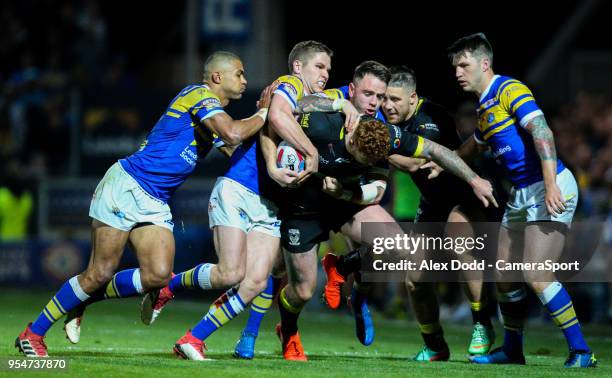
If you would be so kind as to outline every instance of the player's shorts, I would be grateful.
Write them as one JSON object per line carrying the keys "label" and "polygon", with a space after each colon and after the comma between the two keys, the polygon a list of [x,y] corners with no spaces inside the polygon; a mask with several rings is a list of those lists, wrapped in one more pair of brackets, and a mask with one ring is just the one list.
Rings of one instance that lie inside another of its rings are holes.
{"label": "player's shorts", "polygon": [[107,171],[105,175],[96,187],[90,206],[89,216],[114,228],[125,231],[129,231],[139,224],[145,223],[152,224],[169,229],[172,233],[173,229],[172,215],[168,204],[150,195],[124,170],[120,163],[116,162]]}
{"label": "player's shorts", "polygon": [[208,210],[209,216],[209,225],[211,229],[216,226],[227,226],[239,228],[246,233],[253,231],[261,232],[276,237],[280,237],[280,222],[277,217],[278,210],[275,204],[233,180],[226,177],[219,177],[216,182],[210,197]]}
{"label": "player's shorts", "polygon": [[318,212],[314,214],[289,216],[282,218],[281,229],[281,240],[283,248],[292,253],[303,253],[309,251],[318,244],[329,239],[329,232],[332,231],[338,232],[343,225],[351,220],[353,216],[366,206],[351,203],[339,200],[334,200],[328,202],[327,211]]}
{"label": "player's shorts", "polygon": [[556,181],[558,186],[565,201],[566,210],[560,215],[552,215],[548,213],[545,202],[545,189],[544,182],[541,181],[520,189],[512,188],[501,225],[509,229],[518,230],[527,222],[550,221],[560,222],[570,227],[577,206],[579,193],[576,180],[570,170],[566,168],[557,175]]}

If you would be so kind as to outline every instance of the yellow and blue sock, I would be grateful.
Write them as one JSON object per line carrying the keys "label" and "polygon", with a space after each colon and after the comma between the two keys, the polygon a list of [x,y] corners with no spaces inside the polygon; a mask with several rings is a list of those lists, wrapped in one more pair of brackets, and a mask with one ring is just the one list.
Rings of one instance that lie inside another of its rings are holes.
{"label": "yellow and blue sock", "polygon": [[168,286],[171,292],[175,294],[185,289],[191,289],[189,288],[199,287],[205,290],[211,289],[212,285],[210,279],[211,270],[216,264],[205,263],[198,265],[192,269],[178,274],[171,280]]}
{"label": "yellow and blue sock", "polygon": [[136,268],[137,269],[129,269],[121,271],[115,274],[110,282],[106,286],[106,287],[93,293],[85,305],[88,305],[105,299],[122,298],[126,298],[136,296],[144,293],[140,275],[140,269]]}
{"label": "yellow and blue sock", "polygon": [[244,310],[245,305],[242,299],[236,289],[232,288],[222,295],[219,299],[214,302],[209,311],[204,317],[191,331],[192,335],[200,340],[204,340],[215,331],[233,319]]}
{"label": "yellow and blue sock", "polygon": [[89,295],[84,292],[79,283],[76,275],[67,281],[45,307],[37,319],[31,324],[31,331],[43,337],[53,324],[69,311],[76,307],[89,298]]}
{"label": "yellow and blue sock", "polygon": [[566,339],[569,349],[573,351],[583,351],[588,352],[590,350],[583,336],[580,325],[578,320],[572,303],[571,298],[563,286],[560,282],[553,282],[541,293],[538,296],[548,310],[551,317],[554,322],[562,331]]}
{"label": "yellow and blue sock", "polygon": [[281,281],[271,276],[268,279],[268,283],[266,289],[256,297],[253,300],[250,307],[249,316],[244,332],[248,332],[257,336],[263,318],[268,310],[272,306],[275,285],[276,287],[280,283],[274,281]]}
{"label": "yellow and blue sock", "polygon": [[523,351],[523,332],[525,320],[527,315],[526,292],[524,287],[516,290],[504,293],[499,292],[498,297],[499,305],[503,320],[504,332],[504,343],[502,348],[507,355],[511,356],[522,355]]}

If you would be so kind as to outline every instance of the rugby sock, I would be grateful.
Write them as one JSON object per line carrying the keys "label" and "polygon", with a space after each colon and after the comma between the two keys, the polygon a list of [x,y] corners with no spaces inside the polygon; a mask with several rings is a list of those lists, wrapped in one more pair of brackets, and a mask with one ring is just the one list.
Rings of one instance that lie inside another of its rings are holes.
{"label": "rugby sock", "polygon": [[474,324],[479,323],[487,327],[492,327],[491,319],[488,313],[486,303],[482,301],[476,302],[470,302],[470,306]]}
{"label": "rugby sock", "polygon": [[442,328],[439,322],[435,322],[430,324],[419,324],[420,331],[426,346],[430,349],[436,352],[442,351],[448,347],[444,339],[443,332]]}
{"label": "rugby sock", "polygon": [[268,284],[265,290],[256,297],[253,300],[250,307],[249,317],[244,331],[253,334],[257,336],[264,316],[272,304],[274,293],[274,288],[279,286],[281,280],[270,275],[268,279]]}
{"label": "rugby sock", "polygon": [[503,320],[504,332],[504,343],[502,347],[503,351],[508,355],[513,356],[518,355],[522,355],[523,339],[523,331],[525,319],[527,314],[526,293],[523,288],[505,293],[499,293],[499,305]]}
{"label": "rugby sock", "polygon": [[548,310],[553,321],[562,331],[566,339],[569,349],[573,351],[590,351],[589,347],[584,339],[579,322],[576,315],[571,299],[569,295],[561,283],[557,282],[553,282],[541,293],[537,295]]}
{"label": "rugby sock", "polygon": [[346,278],[346,277],[352,273],[359,271],[361,267],[361,257],[358,249],[354,249],[356,250],[351,251],[345,255],[339,257],[337,263],[336,268],[339,273]]}
{"label": "rugby sock", "polygon": [[200,340],[204,340],[218,329],[240,314],[245,308],[245,304],[235,288],[231,288],[214,302],[205,316],[191,331],[192,335]]}
{"label": "rugby sock", "polygon": [[140,269],[136,268],[137,269],[130,269],[124,270],[115,274],[110,282],[106,286],[105,288],[98,290],[92,294],[90,298],[86,301],[86,305],[92,304],[102,300],[116,298],[124,298],[136,296],[144,293],[140,275]]}
{"label": "rugby sock", "polygon": [[298,306],[292,305],[288,300],[286,296],[286,291],[287,285],[281,291],[279,298],[279,309],[281,317],[281,331],[284,337],[289,336],[296,334],[298,329],[297,325],[297,321],[300,313],[304,305]]}
{"label": "rugby sock", "polygon": [[168,286],[171,292],[175,294],[187,288],[199,287],[205,290],[208,290],[212,288],[210,277],[211,271],[215,264],[206,263],[204,264],[200,264],[192,269],[178,274],[173,277]]}
{"label": "rugby sock", "polygon": [[40,315],[31,325],[31,331],[38,335],[44,336],[51,326],[59,319],[69,311],[77,306],[89,298],[89,295],[84,292],[79,283],[76,275],[66,282],[49,302],[45,307]]}

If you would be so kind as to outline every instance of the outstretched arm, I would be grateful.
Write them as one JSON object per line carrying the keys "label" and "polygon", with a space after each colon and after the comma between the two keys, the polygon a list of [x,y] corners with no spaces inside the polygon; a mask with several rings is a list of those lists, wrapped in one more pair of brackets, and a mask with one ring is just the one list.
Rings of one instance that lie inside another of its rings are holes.
{"label": "outstretched arm", "polygon": [[423,157],[432,160],[449,172],[465,181],[472,186],[475,194],[483,203],[486,208],[490,201],[495,207],[499,207],[493,195],[493,189],[490,182],[481,178],[454,152],[447,148],[439,144],[423,138],[423,147],[419,157]]}

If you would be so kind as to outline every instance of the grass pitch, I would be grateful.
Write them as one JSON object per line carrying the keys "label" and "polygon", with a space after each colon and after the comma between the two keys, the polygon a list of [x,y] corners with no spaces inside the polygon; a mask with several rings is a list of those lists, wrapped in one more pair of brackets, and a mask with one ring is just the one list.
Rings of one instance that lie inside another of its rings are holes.
{"label": "grass pitch", "polygon": [[[21,358],[12,343],[28,322],[34,320],[53,293],[25,291],[3,290],[0,329],[0,376],[45,376],[49,375],[95,377],[174,377],[207,376],[211,377],[260,376],[290,377],[313,376],[329,377],[340,376],[428,376],[477,377],[508,376],[536,377],[583,376],[590,375],[611,377],[612,326],[585,326],[588,341],[596,353],[600,365],[597,369],[569,370],[562,367],[567,351],[563,337],[553,324],[528,326],[526,334],[526,348],[527,366],[475,366],[467,362],[466,353],[471,327],[444,324],[446,337],[451,349],[451,361],[446,363],[418,363],[410,360],[423,345],[415,323],[403,321],[390,321],[375,316],[376,336],[374,344],[369,347],[362,346],[355,337],[352,317],[341,311],[305,312],[301,317],[300,326],[302,340],[309,359],[307,363],[285,362],[280,354],[280,345],[274,332],[274,325],[278,320],[277,308],[273,308],[264,321],[256,347],[256,357],[253,361],[237,360],[232,357],[233,348],[247,317],[243,315],[207,340],[209,361],[201,362],[186,361],[175,358],[171,352],[174,342],[199,320],[208,308],[208,303],[176,300],[168,306],[152,326],[144,326],[139,319],[139,299],[111,300],[96,304],[89,308],[83,320],[81,342],[77,345],[70,344],[64,337],[62,319],[50,331],[46,339],[51,358],[67,358],[69,366],[66,372],[9,371],[6,366],[8,358]],[[501,328],[497,326],[498,346],[501,341]]]}

